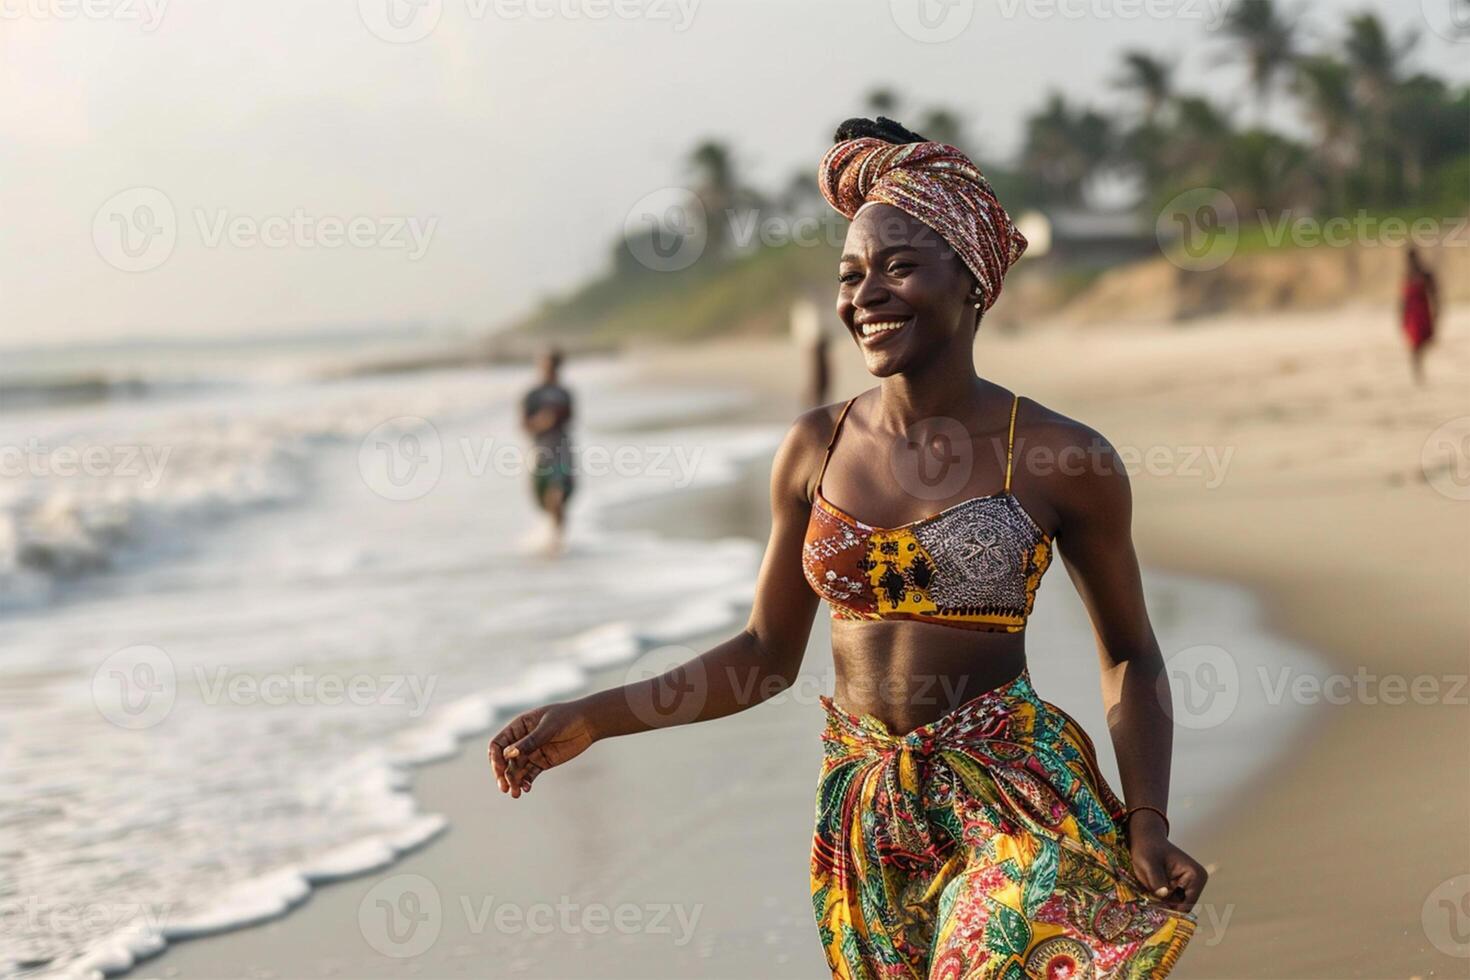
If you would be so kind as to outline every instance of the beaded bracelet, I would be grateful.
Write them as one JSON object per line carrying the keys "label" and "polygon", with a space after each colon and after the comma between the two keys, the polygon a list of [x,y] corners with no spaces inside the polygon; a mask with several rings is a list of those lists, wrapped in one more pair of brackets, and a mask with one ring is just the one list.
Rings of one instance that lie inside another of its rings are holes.
{"label": "beaded bracelet", "polygon": [[1126,825],[1134,813],[1145,810],[1158,814],[1165,824],[1165,833],[1167,837],[1170,831],[1170,824],[1167,815],[1159,808],[1149,805],[1140,805],[1128,808],[1125,812],[1123,820]]}

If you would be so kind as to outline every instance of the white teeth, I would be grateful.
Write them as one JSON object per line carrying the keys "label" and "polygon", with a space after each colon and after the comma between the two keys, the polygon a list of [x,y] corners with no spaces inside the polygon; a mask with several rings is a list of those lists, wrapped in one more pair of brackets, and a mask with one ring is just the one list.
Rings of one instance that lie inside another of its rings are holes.
{"label": "white teeth", "polygon": [[869,337],[881,332],[895,330],[901,328],[907,321],[894,321],[878,323],[864,324],[861,326],[863,337]]}

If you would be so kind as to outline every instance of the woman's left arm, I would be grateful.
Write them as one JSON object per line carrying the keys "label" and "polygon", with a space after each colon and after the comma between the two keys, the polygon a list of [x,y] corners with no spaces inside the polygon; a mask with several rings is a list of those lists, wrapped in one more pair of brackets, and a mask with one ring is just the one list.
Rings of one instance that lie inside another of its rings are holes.
{"label": "woman's left arm", "polygon": [[[1172,707],[1161,652],[1145,607],[1140,570],[1131,535],[1132,496],[1128,474],[1114,447],[1101,435],[1081,425],[1080,434],[1059,456],[1059,475],[1052,481],[1059,520],[1056,542],[1063,562],[1088,612],[1101,659],[1102,693],[1127,807],[1151,807],[1167,812],[1172,745]],[[1147,808],[1132,813],[1126,829],[1135,871],[1156,897],[1171,907],[1186,911],[1195,904],[1208,876],[1202,866],[1169,841],[1165,820]]]}

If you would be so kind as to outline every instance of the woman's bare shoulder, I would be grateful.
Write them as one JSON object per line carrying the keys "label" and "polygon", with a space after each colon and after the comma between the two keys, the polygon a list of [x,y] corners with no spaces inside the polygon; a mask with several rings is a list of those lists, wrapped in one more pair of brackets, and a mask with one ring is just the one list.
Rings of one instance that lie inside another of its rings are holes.
{"label": "woman's bare shoulder", "polygon": [[1028,396],[1021,395],[1019,401],[1016,424],[1016,446],[1020,451],[1023,439],[1034,448],[1044,448],[1054,453],[1081,450],[1111,454],[1117,452],[1111,442],[1098,430],[1086,422],[1064,414]]}
{"label": "woman's bare shoulder", "polygon": [[1023,396],[1017,414],[1013,481],[1030,489],[1056,517],[1058,533],[1077,521],[1112,520],[1125,522],[1131,508],[1131,487],[1123,453],[1096,427]]}
{"label": "woman's bare shoulder", "polygon": [[843,400],[806,410],[796,417],[786,433],[776,454],[773,466],[773,485],[779,484],[800,495],[809,504],[816,485],[821,463],[847,401]]}

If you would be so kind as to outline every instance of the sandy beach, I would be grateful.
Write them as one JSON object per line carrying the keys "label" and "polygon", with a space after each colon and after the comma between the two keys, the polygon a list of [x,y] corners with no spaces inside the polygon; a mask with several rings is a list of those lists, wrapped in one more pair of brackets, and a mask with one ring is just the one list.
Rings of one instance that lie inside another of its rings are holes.
{"label": "sandy beach", "polygon": [[[1441,899],[1463,900],[1454,876],[1470,873],[1470,717],[1466,689],[1470,564],[1464,471],[1451,469],[1448,448],[1470,432],[1470,315],[1454,310],[1428,363],[1428,386],[1414,389],[1392,322],[1381,309],[1108,330],[1063,328],[982,337],[976,349],[980,374],[1088,423],[1142,461],[1134,474],[1135,539],[1145,570],[1225,580],[1250,590],[1272,631],[1314,652],[1324,666],[1307,677],[1235,656],[1228,631],[1171,636],[1163,652],[1214,644],[1240,665],[1238,688],[1312,722],[1269,750],[1275,765],[1238,788],[1231,804],[1177,828],[1181,843],[1212,869],[1199,935],[1181,962],[1178,977],[1449,977],[1470,975],[1470,960],[1457,957]],[[424,812],[445,814],[451,829],[390,868],[320,889],[288,916],[261,926],[173,946],[134,975],[171,977],[474,976],[583,977],[818,977],[826,973],[810,916],[806,874],[821,713],[798,695],[713,723],[603,743],[516,802],[494,791],[480,739],[471,739],[457,758],[418,771],[414,790]],[[640,351],[634,358],[651,382],[748,386],[764,396],[743,421],[788,421],[796,412],[797,353],[780,341],[726,341],[717,345]],[[625,509],[627,520],[764,538],[764,469],[755,466],[737,483]],[[836,344],[834,399],[871,385],[856,353]],[[818,618],[805,669],[818,681],[831,664],[824,614]],[[621,682],[629,667],[610,668],[595,678],[599,687]],[[1179,785],[1192,759],[1176,751]],[[1033,671],[1049,651],[1032,643]],[[1047,581],[1053,591],[1071,588],[1060,574]]]}

